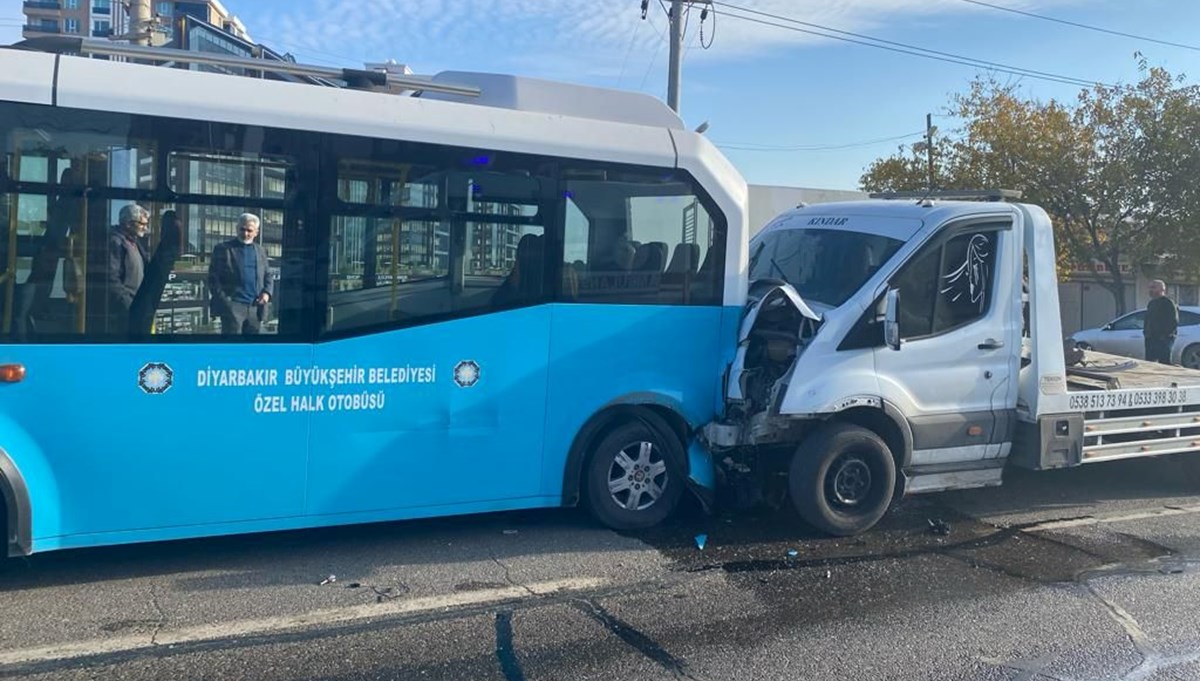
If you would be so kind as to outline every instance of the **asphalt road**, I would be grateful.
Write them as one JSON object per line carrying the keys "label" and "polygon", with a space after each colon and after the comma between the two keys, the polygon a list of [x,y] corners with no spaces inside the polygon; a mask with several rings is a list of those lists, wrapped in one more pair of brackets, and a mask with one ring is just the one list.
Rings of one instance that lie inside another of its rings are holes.
{"label": "asphalt road", "polygon": [[[710,517],[691,509],[662,529],[618,536],[574,511],[523,513],[66,552],[0,564],[0,676],[39,679],[252,679],[256,680],[465,679],[943,679],[1200,680],[1200,489],[1165,462],[1130,462],[1066,471],[1012,474],[1004,487],[912,498],[901,503],[874,532],[852,539],[819,538],[785,510]],[[708,536],[703,550],[694,541],[700,532]]]}

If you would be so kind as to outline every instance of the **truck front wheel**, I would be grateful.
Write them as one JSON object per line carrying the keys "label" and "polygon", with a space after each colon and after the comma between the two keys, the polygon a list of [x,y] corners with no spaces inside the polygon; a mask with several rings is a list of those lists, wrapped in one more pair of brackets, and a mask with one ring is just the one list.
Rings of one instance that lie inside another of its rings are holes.
{"label": "truck front wheel", "polygon": [[891,503],[896,477],[894,458],[886,443],[875,433],[863,427],[845,423],[833,423],[825,426],[805,439],[794,455],[789,468],[788,487],[793,506],[804,520],[823,532],[837,536],[848,536],[861,533],[871,528],[881,519]]}

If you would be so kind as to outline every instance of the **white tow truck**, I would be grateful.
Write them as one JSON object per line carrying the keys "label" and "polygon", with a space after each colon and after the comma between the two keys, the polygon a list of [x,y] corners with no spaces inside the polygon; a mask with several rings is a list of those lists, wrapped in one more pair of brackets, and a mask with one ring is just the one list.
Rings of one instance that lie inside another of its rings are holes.
{"label": "white tow truck", "polygon": [[902,495],[999,485],[1007,465],[1043,470],[1121,459],[1200,452],[1200,372],[1066,347],[1060,320],[1054,236],[1050,218],[1042,208],[1016,201],[1014,193],[999,191],[925,195],[874,195],[871,200],[817,204],[787,211],[768,223],[750,243],[750,294],[741,324],[738,349],[725,375],[725,413],[701,432],[727,482],[748,481],[753,489],[785,493],[804,520],[830,535],[851,535],[870,529]]}

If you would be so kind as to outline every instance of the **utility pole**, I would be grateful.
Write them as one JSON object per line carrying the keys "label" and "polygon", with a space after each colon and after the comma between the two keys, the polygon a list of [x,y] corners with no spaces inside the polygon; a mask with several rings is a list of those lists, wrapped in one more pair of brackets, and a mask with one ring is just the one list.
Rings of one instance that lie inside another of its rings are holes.
{"label": "utility pole", "polygon": [[147,46],[152,45],[152,25],[151,0],[131,0],[131,11],[129,32],[132,43]]}
{"label": "utility pole", "polygon": [[684,9],[698,4],[706,7],[701,15],[701,41],[703,45],[703,23],[710,8],[712,0],[671,0],[671,7],[669,11],[669,52],[670,56],[669,65],[667,102],[670,108],[678,114],[679,106],[684,36]]}
{"label": "utility pole", "polygon": [[933,136],[935,129],[932,124],[932,115],[927,113],[926,122],[926,146],[928,169],[928,187],[931,192],[935,189],[935,179],[934,156]]}
{"label": "utility pole", "polygon": [[679,102],[683,38],[683,11],[686,0],[672,0],[669,19],[669,56],[668,93],[668,106],[677,113],[679,112]]}

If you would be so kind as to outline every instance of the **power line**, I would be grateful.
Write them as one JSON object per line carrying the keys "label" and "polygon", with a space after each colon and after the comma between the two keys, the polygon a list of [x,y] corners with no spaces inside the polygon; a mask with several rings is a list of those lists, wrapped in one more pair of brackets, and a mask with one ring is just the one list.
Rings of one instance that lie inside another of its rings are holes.
{"label": "power line", "polygon": [[629,58],[642,22],[638,21],[632,28],[629,44],[623,60],[621,70],[617,80],[617,87],[619,87],[625,73]]}
{"label": "power line", "polygon": [[[358,63],[362,63],[362,60],[352,58],[346,55],[334,53],[319,49],[309,47],[293,42],[281,40],[275,36],[255,31],[258,37],[276,44],[307,55],[306,58],[312,61],[317,62],[335,65],[341,65],[345,62]],[[318,56],[313,55],[322,55],[335,58],[341,61],[336,61]]]}
{"label": "power line", "polygon": [[1168,41],[1124,32],[1053,17],[994,4],[980,0],[960,0],[960,1],[975,5],[1024,16],[1084,29],[1158,44],[1196,51],[1200,51],[1200,47],[1192,45]]}
{"label": "power line", "polygon": [[[1086,87],[1096,85],[1116,87],[1106,83],[988,61],[873,37],[807,22],[790,17],[769,13],[714,0],[714,4],[726,7],[725,16],[754,23],[885,50],[950,63],[981,68],[1058,83]],[[783,24],[747,16],[730,13],[728,9],[767,17],[788,23]],[[804,29],[799,26],[808,26],[818,30]]]}
{"label": "power line", "polygon": [[911,132],[906,134],[847,143],[827,145],[812,145],[780,146],[749,143],[728,143],[714,142],[715,145],[721,148],[747,151],[778,152],[825,151],[862,147],[924,135],[925,130]]}
{"label": "power line", "polygon": [[760,19],[732,14],[726,15],[742,20],[818,36],[946,62],[978,67],[982,66],[1010,74],[1028,76],[1066,84],[1088,86],[1097,84],[1107,85],[1094,81],[969,57],[842,30],[781,15],[765,12],[714,0],[714,4],[722,5],[728,8],[819,30],[807,30],[789,25],[782,25]]}
{"label": "power line", "polygon": [[[644,89],[647,80],[652,70],[663,45],[666,41],[666,37],[661,29],[654,25],[652,20],[649,25],[658,33],[659,39],[657,43],[655,51],[639,86],[639,90]],[[662,0],[660,0],[660,5],[662,4]]]}

